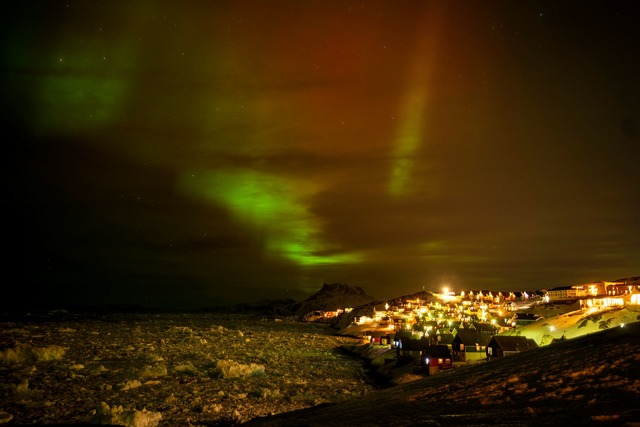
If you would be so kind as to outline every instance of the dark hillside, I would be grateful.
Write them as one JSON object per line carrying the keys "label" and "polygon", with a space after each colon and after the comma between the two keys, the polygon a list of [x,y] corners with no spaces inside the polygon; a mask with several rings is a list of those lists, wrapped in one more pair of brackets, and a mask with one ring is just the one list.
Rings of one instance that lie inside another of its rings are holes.
{"label": "dark hillside", "polygon": [[613,425],[640,425],[640,322],[570,340],[487,363],[461,368],[422,380],[371,393],[356,399],[338,404],[320,406],[281,415],[253,420],[246,425],[255,426],[332,426],[353,425],[364,426],[467,425],[505,426],[580,425],[606,426]]}

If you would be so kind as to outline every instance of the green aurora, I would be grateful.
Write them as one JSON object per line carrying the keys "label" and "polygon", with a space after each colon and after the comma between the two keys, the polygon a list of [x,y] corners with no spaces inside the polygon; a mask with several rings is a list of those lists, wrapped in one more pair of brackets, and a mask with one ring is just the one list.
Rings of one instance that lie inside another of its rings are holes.
{"label": "green aurora", "polygon": [[361,261],[361,257],[355,254],[336,253],[330,245],[322,241],[321,220],[311,214],[305,204],[313,195],[314,184],[253,170],[227,170],[225,171],[190,171],[182,175],[178,185],[181,190],[198,198],[203,198],[229,210],[236,219],[251,229],[254,234],[262,237],[265,252],[271,255],[286,258],[301,266],[354,263]]}
{"label": "green aurora", "polygon": [[1,200],[7,220],[7,275],[25,279],[23,297],[74,303],[132,302],[147,305],[211,305],[284,296],[303,298],[327,281],[359,285],[379,299],[447,285],[453,289],[525,290],[638,275],[640,252],[640,192],[635,173],[639,156],[638,17],[632,1],[601,4],[491,2],[487,3],[410,1],[402,4],[380,1],[350,3],[326,1],[112,2],[72,1],[7,2],[1,16],[0,60],[7,167],[3,171],[7,189]]}

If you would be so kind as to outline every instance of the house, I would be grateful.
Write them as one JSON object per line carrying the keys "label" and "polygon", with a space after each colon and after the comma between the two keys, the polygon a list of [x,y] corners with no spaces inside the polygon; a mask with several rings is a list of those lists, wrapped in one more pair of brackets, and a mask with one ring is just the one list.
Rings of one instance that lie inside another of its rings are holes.
{"label": "house", "polygon": [[424,348],[421,357],[421,365],[428,375],[433,375],[439,372],[440,370],[452,368],[452,353],[446,345],[429,345],[428,347]]}
{"label": "house", "polygon": [[505,293],[505,301],[513,301],[517,300],[516,293],[514,292],[507,292],[509,293]]}
{"label": "house", "polygon": [[472,322],[468,327],[469,330],[474,330],[480,333],[486,334],[490,336],[496,335],[497,331],[497,327],[493,324],[485,322]]}
{"label": "house", "polygon": [[487,290],[478,290],[476,291],[470,291],[469,296],[472,299],[474,299],[478,301],[492,301],[493,299],[493,295],[491,291]]}
{"label": "house", "polygon": [[569,286],[557,287],[552,289],[547,292],[546,299],[550,302],[569,302],[577,300],[581,297],[588,296],[589,290],[582,285],[575,285],[573,286]]}
{"label": "house", "polygon": [[492,338],[487,347],[486,354],[488,358],[495,357],[503,357],[520,352],[538,348],[538,346],[533,339],[529,339],[523,336],[501,336],[497,335]]}
{"label": "house", "polygon": [[495,302],[499,303],[502,303],[512,298],[513,292],[504,291],[500,291],[499,293],[498,291],[498,301]]}
{"label": "house", "polygon": [[438,333],[433,337],[429,337],[434,339],[433,345],[434,344],[445,345],[451,350],[452,348],[452,344],[455,336],[451,333]]}
{"label": "house", "polygon": [[396,337],[398,343],[396,348],[397,352],[397,357],[398,361],[404,361],[416,359],[420,358],[423,350],[425,348],[428,346],[428,342],[425,338],[420,339],[416,339],[405,335],[400,337]]}
{"label": "house", "polygon": [[439,329],[440,333],[446,333],[453,334],[455,329],[460,327],[461,323],[462,322],[458,321],[452,320],[454,321],[448,321]]}
{"label": "house", "polygon": [[[580,306],[582,309],[586,309],[594,307],[598,309],[603,309],[607,307],[618,306],[625,306],[625,296],[597,296],[599,297],[586,298],[580,300]],[[633,298],[629,298],[630,303]]]}
{"label": "house", "polygon": [[459,361],[467,361],[484,359],[486,356],[486,347],[491,338],[490,336],[476,331],[466,330],[459,330],[454,338],[452,342],[452,351],[453,359]]}
{"label": "house", "polygon": [[364,335],[364,337],[368,337],[369,342],[372,344],[386,345],[390,344],[390,342],[388,338],[388,332],[386,331],[366,331]]}
{"label": "house", "polygon": [[488,302],[493,302],[494,298],[493,292],[492,292],[488,290],[483,290],[481,291],[482,295],[482,300]]}
{"label": "house", "polygon": [[544,318],[534,313],[515,313],[509,322],[513,326],[522,326],[530,324],[542,319]]}
{"label": "house", "polygon": [[577,285],[583,288],[587,289],[589,296],[594,296],[605,295],[607,294],[606,290],[607,284],[611,283],[613,282],[598,281]]}
{"label": "house", "polygon": [[491,336],[495,335],[498,331],[496,326],[493,324],[485,322],[471,321],[469,322],[461,322],[458,328],[453,329],[453,333],[455,334],[459,331],[469,331],[481,333]]}
{"label": "house", "polygon": [[525,292],[515,291],[517,292],[513,292],[513,300],[518,301],[523,301],[528,299],[529,297],[529,295]]}
{"label": "house", "polygon": [[603,282],[605,287],[606,291],[605,290],[606,295],[612,295],[616,296],[619,295],[623,295],[633,293],[634,290],[637,290],[637,286],[634,286],[625,282]]}

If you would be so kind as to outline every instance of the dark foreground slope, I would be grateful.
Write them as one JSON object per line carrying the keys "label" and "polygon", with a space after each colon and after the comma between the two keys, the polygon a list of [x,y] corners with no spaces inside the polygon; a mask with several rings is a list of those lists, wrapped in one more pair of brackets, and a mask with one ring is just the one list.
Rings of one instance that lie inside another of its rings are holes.
{"label": "dark foreground slope", "polygon": [[582,425],[605,426],[615,425],[640,426],[640,321],[633,324],[570,340],[484,364],[455,369],[446,373],[380,391],[373,392],[359,398],[338,404],[318,406],[304,410],[253,420],[246,426],[390,426],[443,425],[508,426]]}

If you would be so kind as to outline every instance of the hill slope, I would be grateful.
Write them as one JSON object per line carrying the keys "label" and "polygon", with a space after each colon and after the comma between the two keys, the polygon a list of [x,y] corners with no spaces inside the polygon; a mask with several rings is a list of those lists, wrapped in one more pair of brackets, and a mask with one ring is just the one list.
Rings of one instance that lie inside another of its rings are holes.
{"label": "hill slope", "polygon": [[321,406],[276,416],[252,420],[248,426],[331,426],[354,425],[364,426],[467,425],[520,425],[524,426],[559,425],[640,425],[640,321],[632,324],[558,343],[484,364],[460,368],[435,376],[368,394],[356,399],[338,404]]}
{"label": "hill slope", "polygon": [[340,283],[329,284],[325,283],[321,289],[300,303],[295,309],[295,314],[300,316],[316,310],[325,310],[329,311],[347,307],[355,307],[372,302],[376,299],[366,294],[362,288]]}

